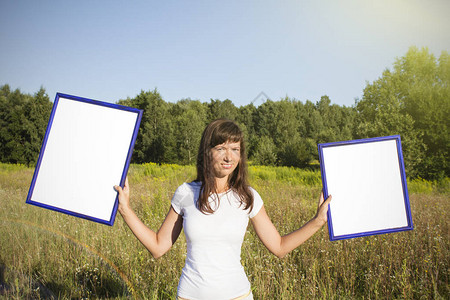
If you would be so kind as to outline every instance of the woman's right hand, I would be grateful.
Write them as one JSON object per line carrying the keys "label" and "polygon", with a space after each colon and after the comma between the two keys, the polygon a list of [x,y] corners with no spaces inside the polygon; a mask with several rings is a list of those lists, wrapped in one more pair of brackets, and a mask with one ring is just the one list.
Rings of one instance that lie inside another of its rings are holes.
{"label": "woman's right hand", "polygon": [[129,201],[130,203],[129,197],[130,199],[130,191],[128,181],[128,177],[126,177],[124,188],[123,188],[117,185],[113,187],[119,194],[118,201],[119,199],[119,208],[118,206],[119,212],[123,213],[121,212],[124,210],[130,208]]}

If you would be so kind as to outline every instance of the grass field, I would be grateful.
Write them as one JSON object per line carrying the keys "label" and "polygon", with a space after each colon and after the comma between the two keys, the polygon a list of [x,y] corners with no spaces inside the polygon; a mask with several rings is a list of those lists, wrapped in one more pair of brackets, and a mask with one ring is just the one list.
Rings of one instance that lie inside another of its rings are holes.
{"label": "grass field", "polygon": [[[156,261],[132,234],[119,214],[113,227],[107,226],[26,204],[25,200],[34,170],[23,166],[0,164],[0,298],[17,299],[64,298],[102,298],[175,299],[177,283],[187,253],[183,234],[169,252]],[[449,220],[450,202],[449,181],[439,184],[416,180],[408,183],[414,227],[411,231],[330,242],[325,227],[308,241],[284,258],[279,259],[269,253],[258,239],[250,224],[242,249],[242,261],[251,282],[255,299],[450,299],[449,274]],[[299,227],[314,215],[321,184],[319,172],[295,169],[251,166],[250,171],[252,186],[261,194],[269,215],[282,235]],[[147,164],[131,166],[129,174],[134,209],[144,222],[154,230],[158,229],[169,208],[172,194],[181,182],[193,180],[195,167]]]}

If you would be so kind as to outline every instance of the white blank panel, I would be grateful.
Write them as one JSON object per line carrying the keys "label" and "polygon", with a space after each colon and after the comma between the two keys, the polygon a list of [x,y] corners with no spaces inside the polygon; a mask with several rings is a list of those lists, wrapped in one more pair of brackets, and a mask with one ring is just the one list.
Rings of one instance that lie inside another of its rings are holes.
{"label": "white blank panel", "polygon": [[332,230],[332,240],[340,236],[353,237],[408,229],[412,229],[410,218],[409,203],[406,188],[403,166],[397,145],[397,139],[384,139],[378,138],[363,142],[332,144],[325,144],[321,147],[321,165],[327,193],[333,197],[329,209],[329,224]]}
{"label": "white blank panel", "polygon": [[110,105],[106,106],[97,101],[88,102],[58,95],[56,109],[52,112],[53,116],[47,130],[47,138],[43,147],[27,201],[34,204],[112,225],[115,214],[114,208],[116,203],[117,192],[113,189],[113,185],[120,185],[133,147],[134,139],[139,123],[139,111],[124,110],[117,106]]}

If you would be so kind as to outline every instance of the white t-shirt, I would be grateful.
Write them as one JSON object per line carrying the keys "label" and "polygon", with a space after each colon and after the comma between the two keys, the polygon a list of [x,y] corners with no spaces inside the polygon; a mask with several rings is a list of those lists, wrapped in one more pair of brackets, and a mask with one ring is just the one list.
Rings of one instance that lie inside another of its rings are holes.
{"label": "white t-shirt", "polygon": [[241,248],[249,219],[255,216],[263,206],[263,202],[260,196],[255,190],[251,188],[254,198],[254,206],[251,212],[240,206],[239,197],[235,192],[231,191],[219,194],[220,202],[218,209],[215,195],[210,196],[211,206],[216,211],[212,214],[205,214],[200,211],[195,204],[198,199],[201,186],[201,182],[190,182],[178,187],[172,200],[172,206],[177,213],[183,216],[183,224],[187,245],[187,255],[178,286],[178,297],[190,299],[231,299],[246,294],[250,289],[250,285],[240,260]]}

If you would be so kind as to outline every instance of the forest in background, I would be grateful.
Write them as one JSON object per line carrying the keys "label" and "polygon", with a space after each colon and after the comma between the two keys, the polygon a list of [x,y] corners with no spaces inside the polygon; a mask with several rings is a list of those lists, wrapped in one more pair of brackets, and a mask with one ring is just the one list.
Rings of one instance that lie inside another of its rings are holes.
{"label": "forest in background", "polygon": [[[257,107],[252,104],[236,107],[231,100],[210,99],[209,103],[185,98],[172,103],[164,100],[157,89],[142,92],[133,98],[121,99],[116,103],[144,110],[140,128],[133,155],[133,163],[155,162],[160,163],[195,164],[197,150],[202,132],[206,124],[217,118],[227,118],[237,121],[245,133],[247,152],[251,163],[261,165],[291,166],[303,168],[317,166],[318,155],[317,143],[329,142],[399,134],[401,138],[407,176],[411,178],[421,177],[430,180],[437,180],[450,176],[448,162],[450,143],[449,131],[450,117],[450,56],[444,50],[438,59],[425,48],[411,47],[403,57],[397,58],[391,69],[386,69],[378,79],[365,85],[361,99],[355,100],[355,104],[350,107],[333,104],[328,96],[323,96],[317,102],[299,100],[286,97],[276,101],[268,100]],[[0,162],[32,165],[36,163],[51,111],[52,103],[42,86],[34,95],[24,94],[19,89],[13,90],[5,83],[0,89]]]}

